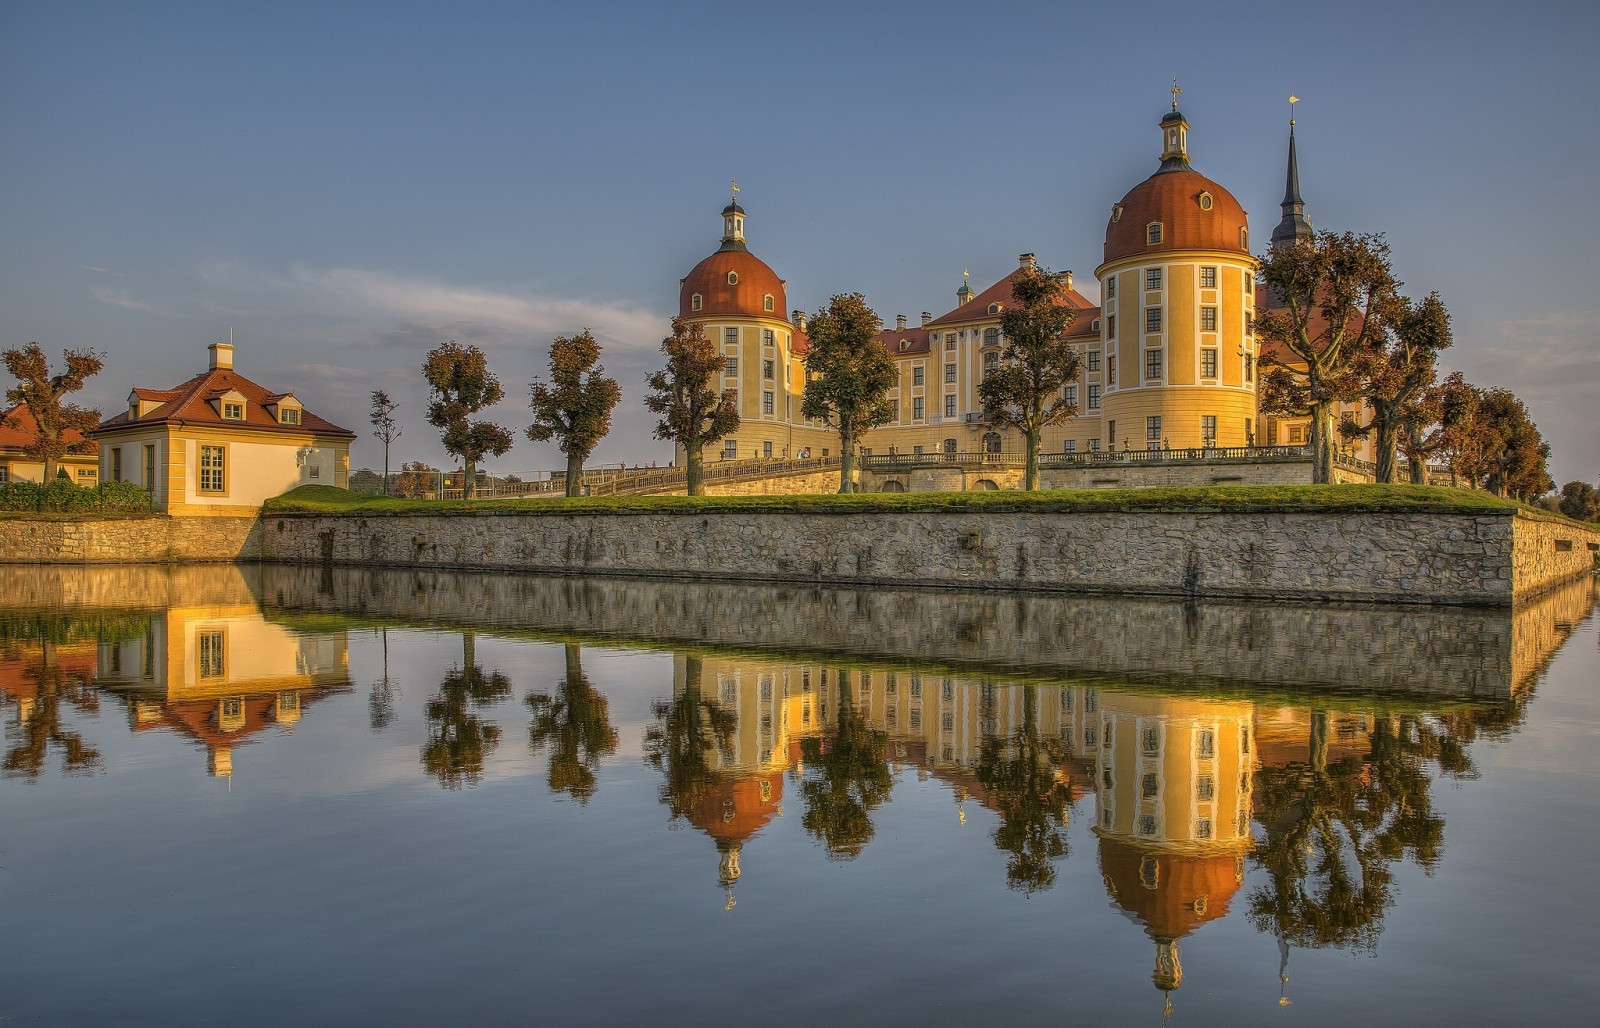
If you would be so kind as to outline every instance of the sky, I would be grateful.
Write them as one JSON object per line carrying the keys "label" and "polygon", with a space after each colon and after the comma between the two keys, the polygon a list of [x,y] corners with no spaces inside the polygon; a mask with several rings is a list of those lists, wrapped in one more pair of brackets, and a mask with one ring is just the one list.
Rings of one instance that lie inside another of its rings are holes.
{"label": "sky", "polygon": [[1238,197],[1263,243],[1280,214],[1290,93],[1301,97],[1296,130],[1306,211],[1318,229],[1384,233],[1408,295],[1438,291],[1454,318],[1455,344],[1442,363],[1479,385],[1513,389],[1551,444],[1554,480],[1600,480],[1600,421],[1591,414],[1600,381],[1596,240],[1600,4],[807,4],[362,2],[248,4],[0,0],[0,347],[91,348],[108,356],[82,400],[115,413],[133,386],[168,388],[204,369],[209,342],[234,338],[238,371],[358,433],[351,466],[380,467],[384,456],[367,423],[371,390],[397,399],[403,432],[390,459],[451,463],[425,418],[424,353],[450,338],[482,347],[507,394],[493,414],[519,441],[490,471],[523,473],[565,466],[554,445],[526,440],[528,382],[547,372],[550,340],[590,328],[624,397],[593,462],[667,462],[641,402],[685,274],[718,245],[730,179],[738,179],[749,247],[787,281],[789,308],[816,311],[836,292],[860,291],[885,320],[951,309],[965,267],[980,291],[1031,251],[1090,295],[1111,205],[1158,167],[1160,120],[1177,78],[1194,166]]}

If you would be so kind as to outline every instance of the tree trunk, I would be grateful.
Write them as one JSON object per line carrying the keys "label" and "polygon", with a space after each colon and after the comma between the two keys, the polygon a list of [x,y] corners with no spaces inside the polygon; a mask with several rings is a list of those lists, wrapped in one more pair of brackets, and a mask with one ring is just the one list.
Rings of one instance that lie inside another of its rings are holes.
{"label": "tree trunk", "polygon": [[390,450],[389,443],[386,442],[385,447],[384,470],[384,496],[390,495],[390,467],[389,462]]}
{"label": "tree trunk", "polygon": [[1378,483],[1392,484],[1398,481],[1397,468],[1397,451],[1399,430],[1397,425],[1388,421],[1380,421],[1376,426],[1376,467],[1375,478]]}
{"label": "tree trunk", "polygon": [[856,492],[853,480],[855,467],[855,436],[842,428],[840,436],[841,442],[841,472],[839,494]]}
{"label": "tree trunk", "polygon": [[1427,480],[1426,465],[1424,459],[1418,455],[1421,443],[1420,434],[1415,428],[1407,429],[1407,460],[1409,479],[1412,484],[1426,484]]}
{"label": "tree trunk", "polygon": [[1026,452],[1024,482],[1023,487],[1025,491],[1034,491],[1038,489],[1039,467],[1040,432],[1037,428],[1025,431]]}
{"label": "tree trunk", "polygon": [[583,456],[576,454],[568,454],[565,488],[565,496],[570,497],[582,496]]}
{"label": "tree trunk", "polygon": [[469,500],[474,498],[475,492],[475,486],[476,468],[475,461],[469,459],[464,462],[463,499]]}
{"label": "tree trunk", "polygon": [[1314,400],[1311,407],[1311,441],[1313,461],[1313,484],[1331,484],[1335,446],[1331,430],[1334,404],[1331,400]]}
{"label": "tree trunk", "polygon": [[685,449],[686,496],[699,496],[704,495],[703,472],[703,445],[687,445]]}

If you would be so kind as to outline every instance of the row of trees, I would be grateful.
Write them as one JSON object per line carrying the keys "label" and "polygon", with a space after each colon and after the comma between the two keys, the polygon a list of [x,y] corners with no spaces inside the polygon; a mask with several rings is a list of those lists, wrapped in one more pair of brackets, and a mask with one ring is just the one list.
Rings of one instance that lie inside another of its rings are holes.
{"label": "row of trees", "polygon": [[[1330,482],[1337,442],[1373,439],[1377,482],[1399,482],[1402,459],[1409,482],[1425,483],[1430,462],[1448,466],[1457,483],[1528,501],[1554,487],[1545,469],[1550,452],[1521,401],[1506,389],[1473,387],[1458,374],[1439,379],[1438,358],[1454,342],[1449,313],[1436,292],[1419,301],[1407,297],[1394,273],[1388,247],[1382,236],[1324,233],[1291,246],[1277,248],[1261,259],[1260,278],[1270,301],[1257,326],[1263,344],[1260,408],[1271,415],[1309,416],[1315,482]],[[1341,404],[1359,404],[1360,415],[1335,416]]]}

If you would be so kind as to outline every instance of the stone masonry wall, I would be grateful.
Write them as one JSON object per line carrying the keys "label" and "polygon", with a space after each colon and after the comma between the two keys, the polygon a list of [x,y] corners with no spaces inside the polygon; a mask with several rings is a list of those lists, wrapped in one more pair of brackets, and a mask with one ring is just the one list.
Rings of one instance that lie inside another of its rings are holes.
{"label": "stone masonry wall", "polygon": [[1052,595],[1007,596],[967,591],[872,589],[388,570],[372,571],[271,566],[259,570],[266,609],[305,610],[416,621],[423,624],[648,643],[826,655],[832,659],[1009,669],[1019,675],[1126,677],[1136,681],[1199,681],[1461,697],[1506,697],[1526,683],[1596,602],[1590,581],[1573,581],[1515,609],[1423,607]]}
{"label": "stone masonry wall", "polygon": [[12,518],[0,519],[0,564],[222,562],[257,559],[259,552],[258,520],[254,517],[155,517],[139,518],[110,518],[90,520],[55,520]]}
{"label": "stone masonry wall", "polygon": [[1567,523],[1530,517],[1517,517],[1512,560],[1516,596],[1520,597],[1539,591],[1554,583],[1573,578],[1597,567],[1597,556],[1600,552],[1600,532]]}
{"label": "stone masonry wall", "polygon": [[268,561],[814,583],[1171,595],[1280,597],[1421,603],[1506,605],[1513,599],[1511,553],[1514,518],[1507,514],[1409,514],[1092,512],[1068,514],[999,511],[881,514],[732,511],[580,515],[378,516],[269,515],[263,522],[260,557]]}

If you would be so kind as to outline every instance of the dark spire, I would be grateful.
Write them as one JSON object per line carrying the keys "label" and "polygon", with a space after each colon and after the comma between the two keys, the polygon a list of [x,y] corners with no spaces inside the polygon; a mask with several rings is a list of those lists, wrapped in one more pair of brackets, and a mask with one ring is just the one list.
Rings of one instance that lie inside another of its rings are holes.
{"label": "dark spire", "polygon": [[[1314,234],[1313,227],[1304,214],[1304,202],[1300,192],[1295,135],[1295,119],[1291,117],[1285,193],[1281,206],[1282,218],[1270,237],[1272,246],[1291,246],[1298,242],[1311,240]],[[1295,102],[1297,98],[1291,98],[1291,104]]]}

